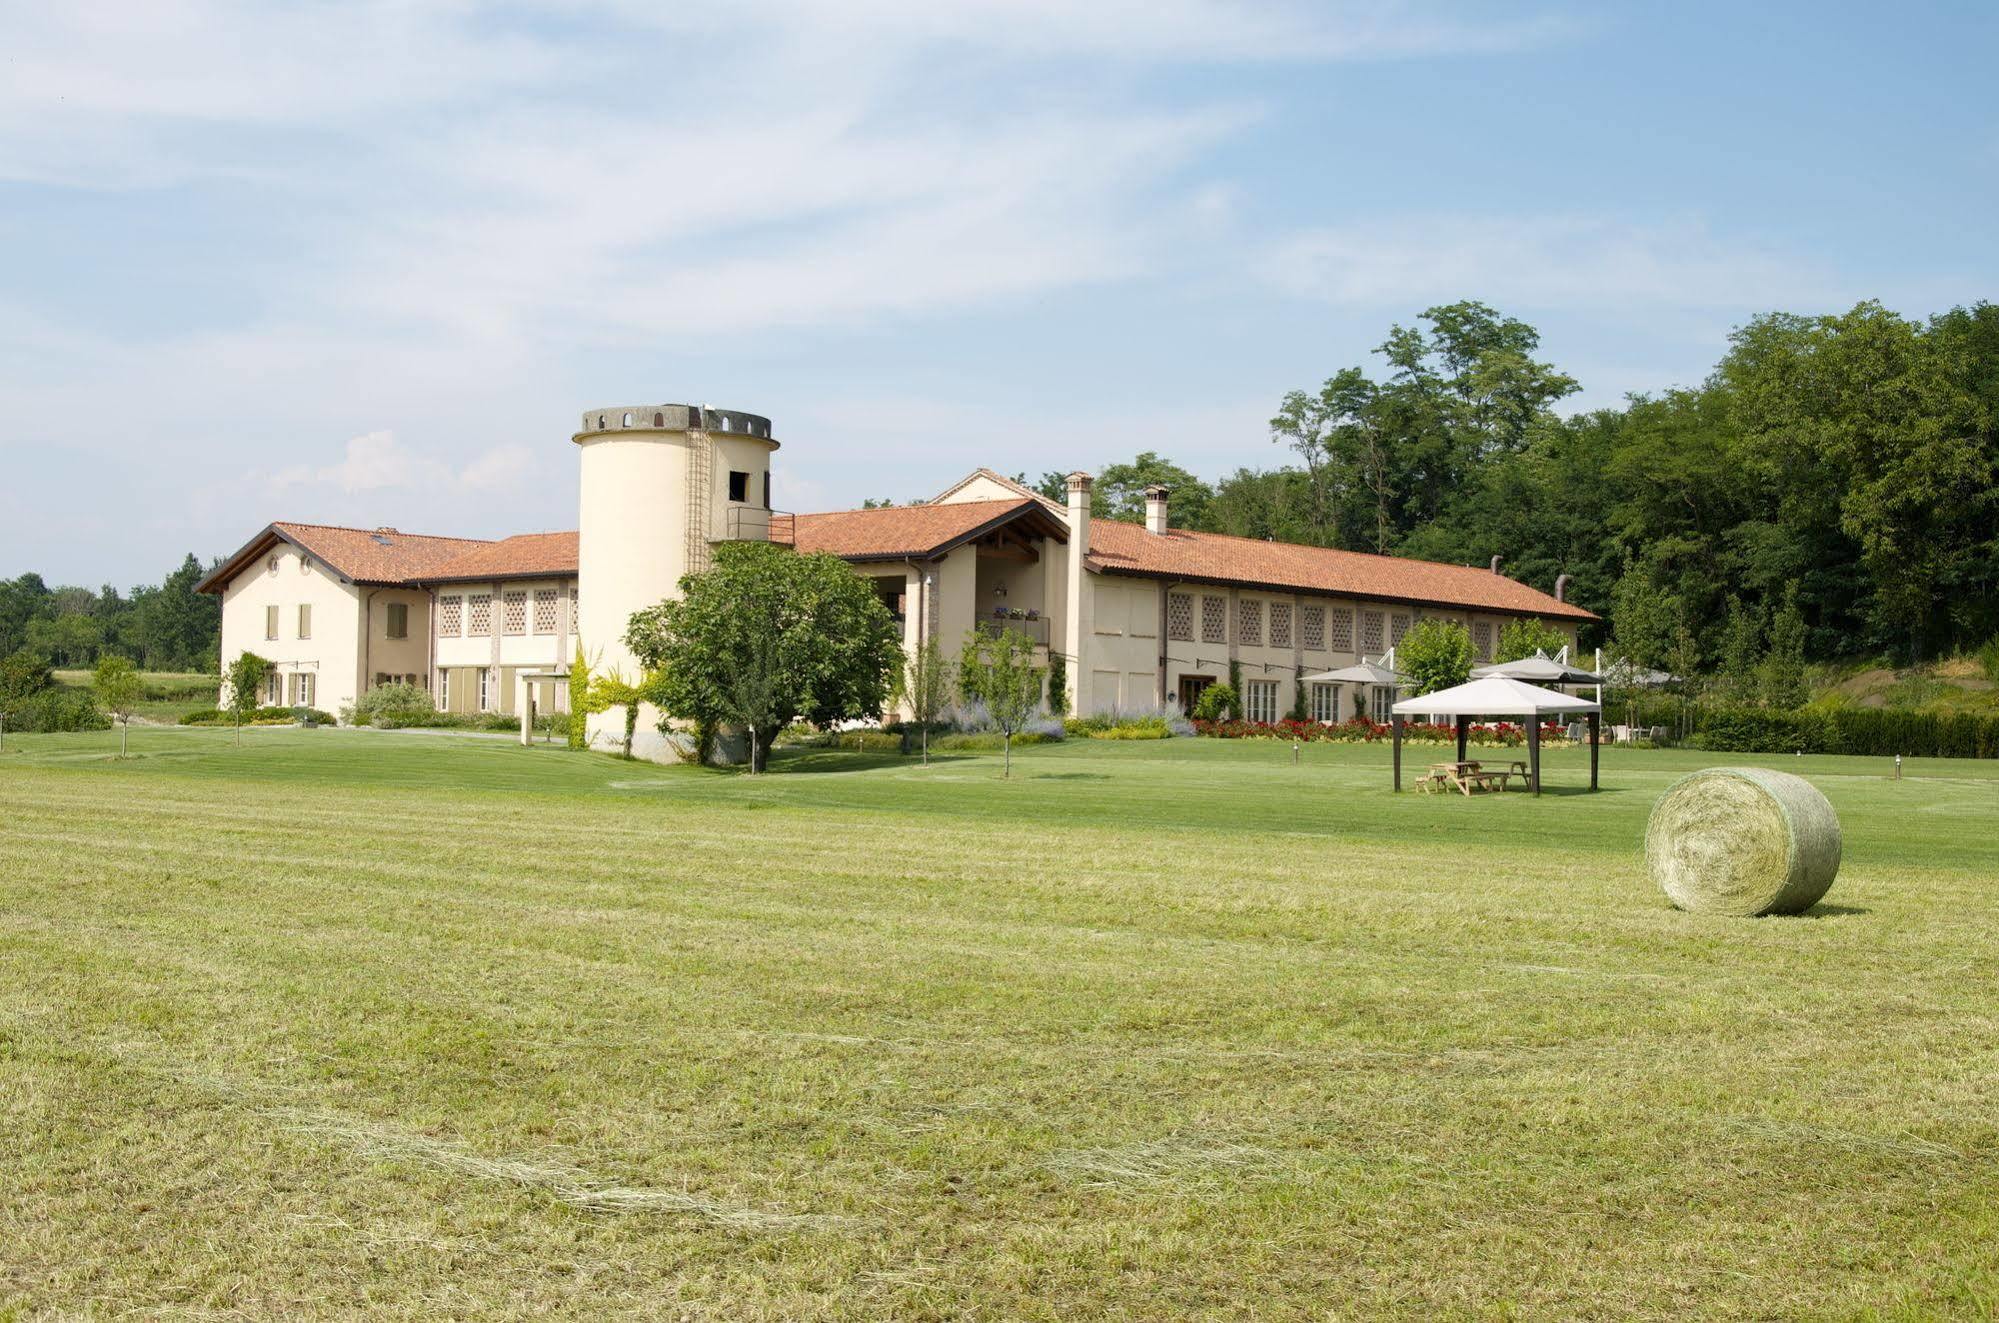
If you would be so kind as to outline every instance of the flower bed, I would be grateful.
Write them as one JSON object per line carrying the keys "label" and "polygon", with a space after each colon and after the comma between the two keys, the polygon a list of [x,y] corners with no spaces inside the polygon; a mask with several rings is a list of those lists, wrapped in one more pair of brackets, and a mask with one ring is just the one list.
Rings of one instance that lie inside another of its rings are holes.
{"label": "flower bed", "polygon": [[[1392,740],[1393,727],[1360,718],[1340,723],[1286,720],[1268,723],[1239,720],[1192,722],[1197,735],[1219,738],[1261,738],[1307,742],[1363,743]],[[1472,724],[1468,743],[1480,746],[1520,746],[1526,743],[1526,728],[1519,723],[1499,722]],[[1455,727],[1448,725],[1410,722],[1404,726],[1404,743],[1455,744]],[[1543,724],[1541,734],[1544,743],[1566,743],[1565,728],[1558,724]]]}

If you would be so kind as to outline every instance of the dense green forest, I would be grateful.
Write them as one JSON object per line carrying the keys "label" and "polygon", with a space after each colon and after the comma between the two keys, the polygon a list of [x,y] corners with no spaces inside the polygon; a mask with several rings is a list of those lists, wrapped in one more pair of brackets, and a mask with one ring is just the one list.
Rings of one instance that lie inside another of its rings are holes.
{"label": "dense green forest", "polygon": [[87,667],[104,655],[122,655],[151,671],[216,671],[218,663],[220,603],[217,598],[196,593],[193,589],[206,571],[191,553],[157,585],[140,585],[124,595],[108,583],[96,591],[76,586],[49,587],[38,573],[0,581],[0,657],[26,648],[57,667]]}
{"label": "dense green forest", "polygon": [[[1683,672],[1746,668],[1775,650],[1820,658],[1877,653],[1912,662],[1976,646],[1999,631],[1999,306],[1983,303],[1915,322],[1869,301],[1837,316],[1767,315],[1736,330],[1728,352],[1701,386],[1630,397],[1624,406],[1562,416],[1556,407],[1579,383],[1538,357],[1535,328],[1473,301],[1428,309],[1413,327],[1394,326],[1378,350],[1380,370],[1351,367],[1285,397],[1269,426],[1291,462],[1263,469],[1242,468],[1210,485],[1155,452],[1103,468],[1094,495],[1098,514],[1141,520],[1146,485],[1169,484],[1176,526],[1480,565],[1499,555],[1508,573],[1546,590],[1561,572],[1575,575],[1573,599],[1610,619],[1603,642],[1638,663]],[[1046,473],[1036,487],[1063,500],[1062,475]]]}

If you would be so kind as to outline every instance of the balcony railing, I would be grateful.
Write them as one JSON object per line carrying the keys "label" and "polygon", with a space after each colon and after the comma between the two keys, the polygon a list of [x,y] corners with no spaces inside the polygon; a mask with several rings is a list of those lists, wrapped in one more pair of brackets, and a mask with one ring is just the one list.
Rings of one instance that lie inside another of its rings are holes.
{"label": "balcony railing", "polygon": [[1049,618],[1039,615],[1029,616],[1022,613],[1003,611],[988,613],[980,622],[992,630],[1013,630],[1023,634],[1036,645],[1045,646],[1049,643]]}
{"label": "balcony railing", "polygon": [[731,505],[725,512],[720,541],[765,541],[788,546],[796,545],[796,517],[793,513],[765,509],[760,507]]}

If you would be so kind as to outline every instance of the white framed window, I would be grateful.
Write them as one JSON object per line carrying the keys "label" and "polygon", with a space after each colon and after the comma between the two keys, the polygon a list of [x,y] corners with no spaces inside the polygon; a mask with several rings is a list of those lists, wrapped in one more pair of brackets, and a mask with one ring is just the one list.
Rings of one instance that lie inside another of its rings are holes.
{"label": "white framed window", "polygon": [[282,698],[283,677],[274,669],[266,673],[263,684],[263,706],[277,706]]}
{"label": "white framed window", "polygon": [[314,675],[309,672],[295,672],[289,677],[290,683],[289,705],[309,707],[314,703]]}
{"label": "white framed window", "polygon": [[1373,686],[1371,690],[1372,698],[1372,716],[1375,723],[1383,725],[1390,724],[1393,718],[1392,707],[1396,699],[1396,689],[1391,686]]}
{"label": "white framed window", "polygon": [[435,695],[436,707],[441,711],[448,711],[450,699],[449,684],[450,671],[441,667],[436,670]]}
{"label": "white framed window", "polygon": [[1313,683],[1310,693],[1311,712],[1314,720],[1323,723],[1336,723],[1341,720],[1340,703],[1341,685],[1329,683]]}
{"label": "white framed window", "polygon": [[1253,722],[1275,723],[1278,715],[1277,682],[1272,680],[1250,680],[1245,682],[1244,706],[1246,719]]}
{"label": "white framed window", "polygon": [[492,671],[490,667],[481,667],[477,669],[478,683],[478,709],[483,712],[492,710],[491,700],[492,694]]}
{"label": "white framed window", "polygon": [[310,639],[312,635],[312,608],[310,604],[299,604],[297,608],[297,637],[302,640]]}

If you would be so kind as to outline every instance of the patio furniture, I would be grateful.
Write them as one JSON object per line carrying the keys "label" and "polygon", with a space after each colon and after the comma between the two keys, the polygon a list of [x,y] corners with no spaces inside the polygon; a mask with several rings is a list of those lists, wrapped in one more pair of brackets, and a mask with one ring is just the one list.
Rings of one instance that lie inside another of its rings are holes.
{"label": "patio furniture", "polygon": [[[1553,716],[1583,715],[1590,740],[1590,789],[1598,789],[1598,754],[1601,706],[1596,702],[1542,688],[1508,677],[1493,675],[1440,691],[1395,703],[1391,710],[1393,721],[1393,785],[1399,791],[1402,785],[1402,737],[1408,716],[1451,717],[1455,723],[1458,760],[1454,767],[1465,765],[1470,724],[1474,717],[1521,717],[1528,737],[1524,773],[1534,795],[1541,793],[1540,750],[1543,723]],[[1509,778],[1520,772],[1512,769],[1480,778],[1480,784],[1489,788],[1495,781],[1503,791]],[[1469,795],[1467,778],[1461,769],[1455,781]]]}

